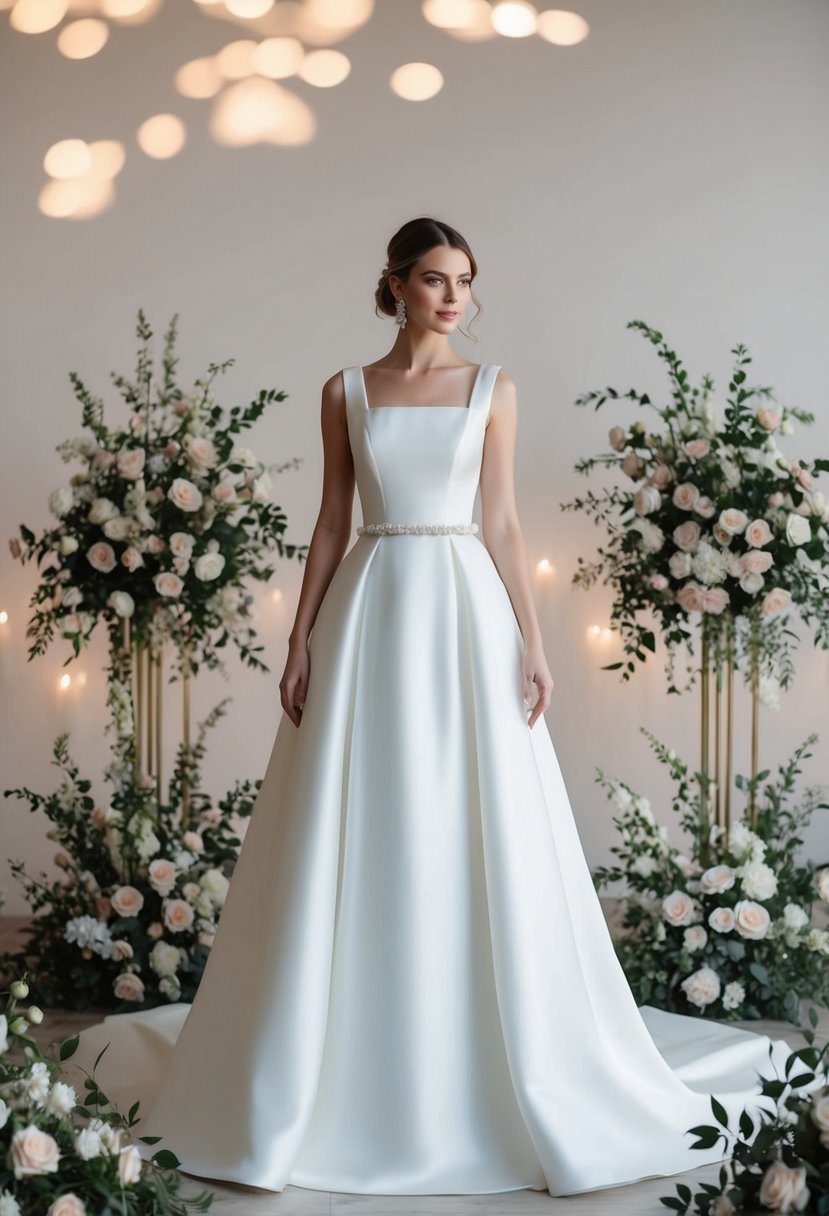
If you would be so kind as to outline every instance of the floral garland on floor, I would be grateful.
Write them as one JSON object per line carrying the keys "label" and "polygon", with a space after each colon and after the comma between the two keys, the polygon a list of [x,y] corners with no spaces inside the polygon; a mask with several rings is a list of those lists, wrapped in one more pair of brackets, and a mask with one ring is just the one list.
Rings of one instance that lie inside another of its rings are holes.
{"label": "floral garland on floor", "polygon": [[[130,1216],[186,1216],[190,1212],[208,1212],[214,1196],[206,1190],[185,1198],[178,1194],[184,1177],[178,1171],[179,1160],[169,1148],[157,1150],[149,1162],[144,1162],[129,1131],[139,1118],[139,1102],[134,1103],[126,1116],[110,1103],[95,1081],[95,1071],[86,1075],[84,1101],[79,1101],[75,1088],[60,1079],[63,1064],[77,1050],[78,1036],[62,1042],[57,1059],[43,1052],[27,1030],[43,1021],[43,1012],[33,1004],[22,1010],[17,1003],[30,995],[26,975],[11,984],[0,1020],[0,1216],[99,1216],[102,1212]],[[162,1137],[140,1136],[141,1142],[156,1144]]]}
{"label": "floral garland on floor", "polygon": [[[159,802],[153,783],[133,782],[118,755],[121,739],[116,740],[114,759],[105,777],[116,785],[110,801],[96,806],[89,779],[82,779],[68,752],[65,733],[56,740],[53,760],[64,776],[59,788],[48,797],[24,788],[3,791],[29,802],[31,811],[42,810],[54,825],[46,835],[61,847],[54,859],[64,875],[55,881],[29,875],[21,861],[11,861],[11,870],[21,882],[36,918],[24,931],[30,938],[23,949],[0,957],[3,971],[29,967],[35,996],[46,1005],[80,1009],[103,1005],[119,1010],[193,998],[209,954],[232,873],[261,781],[240,781],[217,803],[201,787],[200,769],[206,732],[223,715],[227,697],[199,725],[198,736],[188,755],[180,747],[168,802]],[[185,771],[188,776],[193,828],[181,825],[181,788]]]}
{"label": "floral garland on floor", "polygon": [[[628,323],[654,345],[669,371],[671,403],[657,407],[647,394],[631,389],[623,395],[611,387],[582,395],[575,404],[599,407],[608,400],[630,400],[656,411],[659,429],[650,430],[642,421],[609,429],[610,452],[578,461],[575,470],[591,476],[598,465],[623,473],[627,484],[597,491],[561,504],[561,510],[581,510],[609,531],[609,543],[592,563],[579,557],[573,584],[588,589],[603,575],[616,592],[611,614],[612,628],[620,630],[627,660],[609,664],[604,670],[620,669],[626,681],[657,644],[652,627],[638,619],[640,612],[656,619],[668,651],[669,692],[678,692],[674,668],[680,647],[693,654],[692,622],[698,619],[707,636],[730,653],[746,677],[762,656],[761,676],[767,685],[788,687],[793,676],[792,649],[798,638],[790,626],[788,611],[796,606],[804,622],[815,622],[815,644],[829,649],[829,498],[815,487],[815,474],[829,470],[829,459],[806,461],[785,456],[775,437],[794,433],[793,420],[811,424],[815,415],[795,407],[775,407],[770,387],[746,385],[747,348],[741,344],[731,351],[737,357],[721,422],[710,399],[714,384],[707,374],[698,389],[660,333],[639,320]],[[728,627],[733,621],[734,637],[727,640]]]}
{"label": "floral garland on floor", "polygon": [[[823,1216],[829,1211],[829,1088],[827,1071],[829,1043],[819,1049],[814,1045],[817,1014],[813,1007],[809,1011],[810,1030],[800,1028],[808,1046],[791,1051],[782,1076],[763,1077],[759,1093],[771,1099],[773,1110],[760,1110],[753,1116],[746,1108],[738,1118],[739,1133],[731,1131],[726,1111],[712,1094],[711,1103],[717,1125],[699,1125],[688,1130],[699,1138],[691,1147],[708,1150],[721,1138],[730,1153],[729,1165],[720,1167],[718,1184],[702,1183],[694,1196],[689,1185],[678,1182],[675,1196],[660,1196],[660,1203],[681,1214],[693,1212],[708,1216],[733,1216],[737,1211],[755,1212],[761,1208],[777,1213],[807,1212]],[[811,1093],[800,1092],[809,1085]]]}
{"label": "floral garland on floor", "polygon": [[103,619],[115,644],[123,620],[130,618],[134,642],[155,648],[170,640],[180,666],[184,654],[194,676],[203,662],[210,669],[225,669],[219,651],[231,639],[248,665],[266,672],[270,669],[256,656],[264,647],[254,644],[252,596],[245,592],[245,578],[268,581],[275,569],[262,560],[263,551],[275,548],[280,556],[304,559],[308,548],[283,542],[286,514],[270,500],[271,472],[299,466],[299,459],[266,467],[249,448],[239,446],[236,437],[259,418],[267,405],[287,394],[265,389],[246,408],[234,406],[226,417],[212,390],[212,381],[234,363],[210,364],[208,375],[197,380],[192,392],[184,393],[175,379],[177,315],[164,335],[163,378],[156,386],[150,343],[153,332],[141,310],[136,331],[141,342],[134,381],[112,374],[131,413],[126,428],[111,428],[105,424],[103,401],[93,396],[74,372],[69,375],[91,437],[66,440],[56,447],[64,462],[80,458],[84,467],[50,495],[48,504],[57,521],[38,536],[24,524],[9,542],[12,555],[24,563],[36,557],[42,577],[30,601],[35,610],[26,634],[33,638],[29,659],[43,653],[56,631],[71,642],[75,658]]}
{"label": "floral garland on floor", "polygon": [[[733,823],[728,834],[716,823],[709,832],[715,864],[700,865],[696,776],[674,750],[666,748],[645,727],[640,729],[677,786],[671,805],[694,844],[690,858],[668,843],[666,826],[657,826],[648,799],[599,770],[598,781],[619,813],[612,818],[623,843],[611,848],[619,863],[594,869],[593,878],[597,891],[613,883],[624,882],[621,934],[613,943],[638,1004],[652,1003],[666,1010],[730,1020],[768,1017],[800,1022],[800,1001],[804,995],[818,1004],[829,1004],[829,930],[811,924],[814,901],[829,905],[829,866],[817,870],[813,863],[796,864],[794,853],[803,842],[799,834],[817,807],[827,808],[820,787],[808,788],[790,808],[800,763],[817,737],[812,733],[779,770],[779,778],[763,785],[755,830],[743,818]],[[752,783],[738,776],[737,787],[750,794]],[[759,788],[770,774],[762,771],[753,783]]]}

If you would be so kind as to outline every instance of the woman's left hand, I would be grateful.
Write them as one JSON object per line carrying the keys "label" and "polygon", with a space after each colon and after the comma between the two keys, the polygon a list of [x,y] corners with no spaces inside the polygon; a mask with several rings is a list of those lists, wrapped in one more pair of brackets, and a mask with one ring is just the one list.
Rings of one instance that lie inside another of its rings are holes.
{"label": "woman's left hand", "polygon": [[549,670],[542,646],[538,644],[525,647],[522,666],[524,702],[529,705],[532,699],[532,683],[536,684],[539,694],[528,720],[528,726],[532,728],[537,719],[546,709],[550,703],[554,680]]}

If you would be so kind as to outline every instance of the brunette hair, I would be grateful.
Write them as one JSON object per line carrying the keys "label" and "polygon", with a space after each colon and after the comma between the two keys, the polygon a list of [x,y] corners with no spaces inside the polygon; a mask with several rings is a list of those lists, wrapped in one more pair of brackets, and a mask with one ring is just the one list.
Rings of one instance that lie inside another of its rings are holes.
{"label": "brunette hair", "polygon": [[[459,232],[444,222],[423,215],[407,222],[396,232],[387,244],[387,264],[380,275],[375,293],[375,314],[396,317],[396,301],[388,283],[389,275],[396,275],[406,281],[413,267],[428,250],[438,245],[461,249],[469,257],[472,281],[477,273],[477,264],[468,243]],[[478,310],[476,317],[481,311],[480,305],[474,294],[469,291]],[[464,334],[473,341],[477,342],[477,338],[470,334]]]}

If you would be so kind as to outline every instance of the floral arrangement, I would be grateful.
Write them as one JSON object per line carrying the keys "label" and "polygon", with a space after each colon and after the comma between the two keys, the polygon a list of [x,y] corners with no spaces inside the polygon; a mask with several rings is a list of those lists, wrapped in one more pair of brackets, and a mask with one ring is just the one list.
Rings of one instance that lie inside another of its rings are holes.
{"label": "floral arrangement", "polygon": [[[207,1212],[214,1196],[206,1190],[185,1199],[178,1194],[183,1177],[176,1168],[181,1162],[170,1149],[157,1150],[145,1163],[129,1131],[138,1118],[139,1102],[134,1103],[126,1116],[110,1103],[91,1074],[86,1074],[84,1100],[80,1102],[74,1088],[58,1078],[63,1074],[62,1064],[76,1052],[78,1036],[63,1041],[56,1059],[44,1053],[28,1029],[43,1022],[43,1011],[33,1004],[20,1011],[17,1003],[30,994],[26,974],[11,985],[0,1020],[0,1215],[5,1216],[97,1216],[106,1212],[123,1216],[185,1216],[190,1211]],[[161,1136],[144,1136],[137,1139],[150,1144],[157,1143]]]}
{"label": "floral arrangement", "polygon": [[[708,1216],[733,1216],[737,1211],[755,1212],[762,1209],[777,1213],[808,1212],[823,1216],[829,1209],[829,1087],[827,1073],[827,1043],[820,1050],[814,1046],[817,1012],[810,1007],[809,1018],[812,1029],[802,1031],[808,1046],[790,1052],[783,1077],[761,1077],[760,1092],[771,1100],[772,1110],[758,1110],[755,1118],[745,1109],[739,1117],[739,1134],[730,1129],[726,1111],[712,1094],[712,1110],[718,1125],[701,1125],[688,1130],[699,1138],[692,1148],[709,1149],[722,1138],[731,1153],[728,1165],[721,1166],[718,1184],[703,1183],[695,1196],[687,1184],[677,1183],[675,1196],[660,1196],[660,1202],[671,1210],[684,1214],[690,1211]],[[806,1066],[795,1072],[798,1063]]]}
{"label": "floral arrangement", "polygon": [[140,310],[137,331],[141,343],[134,380],[111,373],[130,412],[126,427],[108,427],[102,400],[92,395],[75,372],[69,374],[89,437],[68,439],[56,447],[64,462],[80,458],[83,468],[51,493],[48,503],[56,521],[38,537],[25,524],[9,543],[12,555],[24,563],[36,556],[43,576],[30,601],[35,610],[26,634],[34,639],[28,657],[43,653],[56,631],[71,642],[75,658],[101,619],[116,634],[129,618],[134,642],[154,648],[171,638],[180,664],[185,653],[193,675],[201,664],[223,669],[219,650],[231,639],[248,665],[269,671],[257,655],[250,597],[243,585],[247,577],[266,582],[275,571],[263,558],[263,551],[275,548],[280,556],[304,558],[308,548],[283,542],[287,516],[269,499],[272,486],[270,470],[298,467],[300,460],[265,467],[249,448],[238,445],[236,436],[260,417],[267,405],[287,394],[264,389],[248,407],[232,407],[227,417],[212,392],[212,381],[235,361],[213,364],[190,392],[183,392],[176,379],[176,314],[164,337],[163,377],[157,386],[149,343],[153,333]]}
{"label": "floral arrangement", "polygon": [[[31,967],[35,993],[44,1004],[81,1009],[101,1004],[122,1010],[193,998],[205,966],[238,852],[261,781],[238,781],[225,797],[215,803],[201,788],[200,768],[206,731],[223,715],[226,697],[199,726],[197,742],[187,751],[180,748],[167,802],[160,802],[152,780],[135,779],[132,768],[119,757],[119,740],[105,778],[116,787],[110,799],[96,806],[89,779],[82,779],[68,752],[66,733],[57,739],[52,755],[64,777],[55,793],[45,796],[24,788],[3,791],[29,801],[31,811],[42,809],[53,824],[47,835],[60,846],[54,858],[63,875],[54,881],[29,875],[20,861],[11,860],[12,873],[23,883],[27,900],[36,916],[24,931],[30,937],[22,951],[0,957],[0,965],[7,968]],[[181,821],[181,793],[185,772],[190,788],[191,828]]]}
{"label": "floral arrangement", "polygon": [[[651,1003],[668,1010],[728,1020],[770,1017],[799,1022],[801,993],[820,1004],[829,1004],[829,930],[812,924],[813,903],[829,904],[829,868],[794,861],[802,830],[817,807],[827,807],[818,787],[806,789],[795,806],[790,807],[800,760],[813,754],[806,750],[817,738],[811,734],[763,788],[754,828],[743,818],[734,822],[728,832],[719,824],[711,825],[708,842],[700,841],[696,783],[685,762],[645,729],[640,728],[677,785],[671,804],[694,843],[691,857],[669,844],[665,825],[657,826],[648,799],[599,770],[598,780],[618,812],[613,818],[622,842],[611,849],[618,864],[597,868],[592,874],[597,891],[616,881],[625,883],[620,936],[615,941],[617,953],[638,1004]],[[766,769],[752,783],[737,775],[736,786],[749,794],[770,775]]]}
{"label": "floral arrangement", "polygon": [[789,627],[789,611],[796,606],[804,622],[815,622],[815,645],[829,646],[829,499],[815,486],[816,473],[829,470],[829,461],[788,458],[779,448],[776,437],[794,434],[794,421],[813,423],[814,415],[800,408],[777,405],[769,387],[747,385],[745,367],[751,360],[742,344],[731,349],[736,358],[721,419],[711,399],[714,383],[705,375],[700,388],[691,384],[685,368],[658,332],[639,320],[628,323],[654,344],[670,375],[671,401],[660,407],[634,388],[623,394],[611,388],[582,395],[575,404],[599,407],[607,400],[629,400],[656,411],[659,421],[653,430],[640,420],[627,427],[615,424],[609,431],[610,452],[577,462],[576,471],[590,475],[598,465],[623,473],[626,482],[560,504],[562,510],[582,510],[607,529],[610,540],[594,562],[579,557],[573,584],[588,589],[602,576],[613,586],[612,628],[620,630],[627,660],[609,664],[604,670],[621,669],[625,681],[655,647],[655,631],[638,617],[643,612],[656,619],[668,652],[669,692],[677,692],[675,664],[679,647],[693,654],[692,623],[698,622],[711,638],[722,637],[727,623],[734,622],[734,637],[726,643],[734,664],[746,674],[761,654],[764,678],[787,688],[793,675],[791,649],[798,639]]}

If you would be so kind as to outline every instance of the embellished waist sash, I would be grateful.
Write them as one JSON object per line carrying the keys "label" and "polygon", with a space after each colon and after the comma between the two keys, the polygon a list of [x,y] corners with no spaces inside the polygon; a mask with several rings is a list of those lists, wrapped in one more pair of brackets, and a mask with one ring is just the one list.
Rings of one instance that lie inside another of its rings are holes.
{"label": "embellished waist sash", "polygon": [[383,522],[358,526],[356,530],[358,535],[436,534],[441,535],[454,533],[461,534],[473,534],[478,532],[478,525],[474,523],[468,524],[427,524]]}

